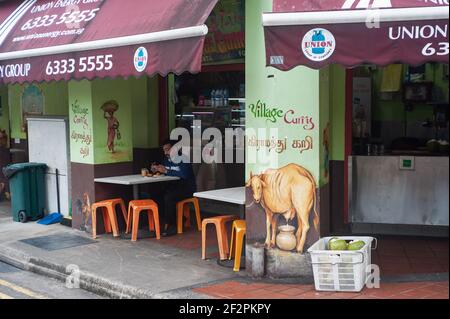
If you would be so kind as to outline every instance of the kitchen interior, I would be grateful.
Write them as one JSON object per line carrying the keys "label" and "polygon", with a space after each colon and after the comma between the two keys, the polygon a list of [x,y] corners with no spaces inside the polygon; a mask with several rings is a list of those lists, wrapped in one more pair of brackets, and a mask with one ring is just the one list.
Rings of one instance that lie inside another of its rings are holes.
{"label": "kitchen interior", "polygon": [[350,222],[354,233],[374,233],[403,235],[448,236],[449,214],[449,101],[448,64],[429,63],[421,66],[412,66],[397,64],[380,67],[366,65],[353,70],[352,156],[348,159],[348,198]]}
{"label": "kitchen interior", "polygon": [[[193,167],[197,178],[197,190],[202,191],[227,188],[240,187],[245,184],[244,178],[245,174],[245,163],[236,161],[238,150],[244,154],[244,147],[237,149],[237,145],[227,146],[225,142],[225,129],[240,129],[245,130],[245,73],[243,64],[228,64],[210,69],[206,68],[201,74],[183,74],[175,77],[175,105],[176,127],[186,128],[194,139],[194,128],[199,129],[203,134],[206,129],[213,128],[220,130],[222,138],[222,163],[194,163]],[[224,163],[226,147],[231,147],[234,154],[234,163]],[[213,139],[201,141],[202,148]],[[209,210],[208,204],[214,205],[218,203],[204,203],[204,209]],[[201,123],[199,127],[195,127],[195,123]],[[224,208],[229,210],[229,206]]]}
{"label": "kitchen interior", "polygon": [[197,75],[188,74],[184,74],[176,78],[176,87],[178,99],[176,105],[177,127],[186,127],[191,133],[193,128],[193,120],[202,120],[202,132],[209,127],[213,127],[218,128],[223,134],[226,128],[245,128],[245,75],[244,71],[224,71],[222,72],[204,72]]}

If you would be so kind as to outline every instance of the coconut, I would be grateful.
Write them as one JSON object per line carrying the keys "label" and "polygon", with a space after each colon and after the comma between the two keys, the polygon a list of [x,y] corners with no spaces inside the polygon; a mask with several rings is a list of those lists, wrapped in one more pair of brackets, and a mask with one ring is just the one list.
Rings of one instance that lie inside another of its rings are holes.
{"label": "coconut", "polygon": [[334,238],[330,240],[328,244],[329,248],[329,250],[347,250],[347,243],[345,240],[337,238]]}
{"label": "coconut", "polygon": [[350,250],[354,251],[362,249],[365,245],[365,242],[361,240],[355,240],[357,241],[353,241],[348,244],[348,250]]}

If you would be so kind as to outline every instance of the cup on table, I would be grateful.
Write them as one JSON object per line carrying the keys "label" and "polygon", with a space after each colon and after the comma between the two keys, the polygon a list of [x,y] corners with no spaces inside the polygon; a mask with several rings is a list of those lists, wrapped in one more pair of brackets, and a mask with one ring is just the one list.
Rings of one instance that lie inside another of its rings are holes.
{"label": "cup on table", "polygon": [[367,155],[370,156],[372,155],[372,144],[368,144],[366,145],[367,149]]}
{"label": "cup on table", "polygon": [[373,147],[373,152],[372,150],[373,155],[379,155],[379,146],[376,144],[374,144]]}
{"label": "cup on table", "polygon": [[385,148],[384,144],[380,144],[379,149],[379,155],[384,155],[385,153]]}
{"label": "cup on table", "polygon": [[145,168],[143,168],[142,167],[141,172],[142,177],[146,177],[149,173],[149,170]]}

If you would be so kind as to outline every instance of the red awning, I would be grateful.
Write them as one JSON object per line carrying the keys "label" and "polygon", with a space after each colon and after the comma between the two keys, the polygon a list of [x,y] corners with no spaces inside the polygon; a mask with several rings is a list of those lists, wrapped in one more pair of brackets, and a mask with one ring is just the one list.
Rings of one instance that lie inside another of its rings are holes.
{"label": "red awning", "polygon": [[8,18],[20,5],[22,1],[16,0],[18,1],[10,1],[6,2],[0,0],[0,30],[3,30],[4,27],[6,27]]}
{"label": "red awning", "polygon": [[448,63],[449,47],[448,32],[449,0],[274,0],[274,12],[263,14],[263,23],[265,31],[267,65],[283,70],[288,70],[300,65],[316,69],[332,64],[341,64],[349,68],[366,63],[381,65],[396,63],[405,63],[417,65],[432,61]]}
{"label": "red awning", "polygon": [[20,83],[24,82],[79,79],[87,79],[122,76],[122,77],[159,74],[165,75],[171,72],[179,74],[186,71],[196,73],[200,71],[204,41],[207,30],[205,22],[218,0],[136,0],[130,1],[114,0],[26,0],[22,2],[13,0],[0,1],[0,21],[2,25],[0,36],[0,83]]}

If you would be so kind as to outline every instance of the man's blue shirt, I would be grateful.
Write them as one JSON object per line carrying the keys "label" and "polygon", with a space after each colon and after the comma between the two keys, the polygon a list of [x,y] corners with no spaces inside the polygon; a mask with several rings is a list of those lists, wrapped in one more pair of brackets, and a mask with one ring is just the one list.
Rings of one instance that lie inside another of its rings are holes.
{"label": "man's blue shirt", "polygon": [[187,159],[182,157],[182,162],[178,163],[173,162],[170,158],[166,158],[163,162],[163,165],[167,170],[166,176],[175,176],[180,178],[187,183],[189,189],[193,194],[196,190],[196,181],[195,177],[191,163],[187,162]]}

